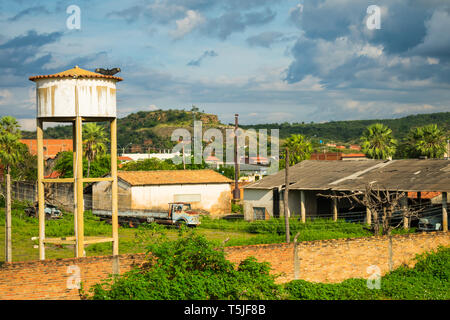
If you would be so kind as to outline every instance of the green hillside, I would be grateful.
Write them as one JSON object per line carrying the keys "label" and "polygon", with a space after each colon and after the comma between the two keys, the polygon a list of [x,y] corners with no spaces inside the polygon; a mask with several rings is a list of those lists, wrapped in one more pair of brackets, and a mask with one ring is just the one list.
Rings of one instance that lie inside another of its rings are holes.
{"label": "green hillside", "polygon": [[312,138],[320,139],[326,142],[358,143],[363,130],[369,125],[379,122],[384,124],[391,128],[396,139],[401,140],[404,138],[411,128],[422,126],[433,123],[437,124],[441,128],[450,131],[450,112],[412,115],[406,117],[395,119],[350,120],[346,121],[335,121],[323,123],[279,123],[263,124],[244,126],[240,127],[245,128],[263,129],[261,128],[273,129],[280,128],[280,139],[288,138],[291,134],[302,134]]}
{"label": "green hillside", "polygon": [[[396,119],[384,119],[337,121],[322,123],[278,123],[247,125],[240,125],[244,129],[263,129],[280,129],[280,138],[284,139],[293,134],[303,134],[317,141],[320,139],[324,142],[357,143],[364,129],[369,125],[377,122],[381,122],[391,128],[396,139],[402,140],[411,128],[433,123],[450,133],[450,112],[413,115]],[[187,128],[192,127],[194,116],[193,111],[177,110],[158,110],[146,112],[142,111],[131,114],[123,118],[118,119],[118,147],[128,146],[127,150],[131,150],[129,146],[134,145],[134,152],[140,152],[137,146],[141,146],[141,151],[146,151],[150,148],[169,148],[174,145],[170,140],[170,135],[173,130],[180,127]],[[221,128],[230,127],[221,123],[216,115],[196,111],[195,118],[203,122],[204,128],[212,127]],[[45,129],[45,138],[72,138],[72,130],[70,126],[59,126]],[[24,138],[36,138],[36,132],[23,132]],[[107,122],[102,125],[107,126]]]}

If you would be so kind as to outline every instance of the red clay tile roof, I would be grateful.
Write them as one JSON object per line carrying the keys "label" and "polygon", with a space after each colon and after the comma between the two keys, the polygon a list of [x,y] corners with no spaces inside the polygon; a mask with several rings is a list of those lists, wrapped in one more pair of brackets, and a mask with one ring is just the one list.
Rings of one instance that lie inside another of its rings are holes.
{"label": "red clay tile roof", "polygon": [[118,171],[118,177],[133,186],[154,185],[186,184],[201,184],[224,183],[232,183],[233,181],[222,175],[212,170],[206,169],[202,170],[164,170],[142,171]]}
{"label": "red clay tile roof", "polygon": [[88,78],[102,78],[111,79],[119,81],[120,81],[124,80],[122,78],[108,75],[104,75],[99,73],[92,72],[84,69],[82,69],[77,66],[73,68],[59,73],[48,75],[40,75],[29,77],[29,80],[33,81],[41,79],[50,78],[63,78],[67,77]]}

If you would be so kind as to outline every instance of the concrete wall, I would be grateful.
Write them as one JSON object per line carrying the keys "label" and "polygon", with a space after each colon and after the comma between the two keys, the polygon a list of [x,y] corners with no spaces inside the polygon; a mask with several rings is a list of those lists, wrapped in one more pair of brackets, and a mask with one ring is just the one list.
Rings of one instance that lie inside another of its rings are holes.
{"label": "concrete wall", "polygon": [[[132,254],[128,255],[120,255],[116,261],[112,256],[77,258],[11,263],[0,266],[0,300],[21,299],[81,299],[77,289],[68,289],[67,284],[72,283],[77,270],[86,291],[94,284],[99,282],[113,272],[113,266],[119,266],[121,273],[128,271],[133,266],[142,264],[145,260],[145,254]],[[389,271],[389,253],[387,237],[370,237],[366,238],[343,239],[302,242],[298,244],[300,264],[299,273],[299,279],[321,282],[339,282],[351,278],[368,278],[367,267],[374,265],[379,267],[382,275]],[[286,282],[294,279],[294,266],[293,243],[256,245],[225,248],[226,258],[236,264],[248,257],[253,256],[260,262],[266,261],[271,264],[273,274],[281,274],[277,282]],[[450,234],[441,232],[418,234],[398,235],[392,237],[393,267],[397,267],[404,263],[413,266],[414,262],[413,258],[418,254],[435,249],[441,245],[450,246]]]}
{"label": "concrete wall", "polygon": [[[111,187],[111,182],[103,181],[93,184],[92,189],[92,210],[112,210]],[[131,188],[126,184],[119,180],[118,185],[118,205],[119,211],[125,211],[131,209]]]}
{"label": "concrete wall", "polygon": [[[247,220],[254,220],[253,207],[265,207],[270,217],[273,217],[273,190],[257,189],[244,189],[244,200],[243,204],[244,208],[244,218]],[[305,195],[305,202],[306,216],[313,216],[317,215],[317,199],[316,195],[318,191],[311,191],[304,191]],[[289,211],[291,217],[300,216],[300,190],[290,190],[288,199],[289,203]],[[284,216],[284,203],[283,192],[281,192],[279,201],[280,211],[280,217]]]}

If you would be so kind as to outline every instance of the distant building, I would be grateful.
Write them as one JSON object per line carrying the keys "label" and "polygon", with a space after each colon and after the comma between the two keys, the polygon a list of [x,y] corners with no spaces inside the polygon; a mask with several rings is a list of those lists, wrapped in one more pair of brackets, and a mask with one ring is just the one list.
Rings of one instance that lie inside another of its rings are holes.
{"label": "distant building", "polygon": [[353,144],[349,146],[349,149],[354,150],[361,150],[361,147],[358,145]]}
{"label": "distant building", "polygon": [[[307,218],[318,217],[329,217],[333,211],[345,213],[353,210],[351,204],[347,201],[334,201],[321,195],[329,195],[333,192],[343,192],[364,191],[367,184],[371,183],[374,188],[379,188],[383,190],[407,192],[409,199],[418,199],[418,193],[431,204],[441,204],[444,198],[442,194],[450,191],[450,162],[446,160],[414,160],[395,160],[387,161],[383,160],[347,161],[325,161],[305,160],[291,167],[289,171],[290,175],[289,198],[288,209],[291,216],[301,216],[302,210]],[[245,220],[251,220],[264,219],[283,216],[284,210],[285,171],[281,169],[278,173],[267,176],[262,179],[244,186],[244,194],[243,203]],[[365,212],[365,207],[357,209]],[[450,200],[446,195],[447,201]]]}
{"label": "distant building", "polygon": [[[181,153],[177,152],[178,153],[172,153],[169,152],[165,153],[124,153],[120,156],[129,158],[134,161],[154,158],[160,160],[164,160],[171,159],[177,156],[181,156]],[[185,156],[187,156],[186,153]]]}
{"label": "distant building", "polygon": [[312,154],[311,155],[310,160],[367,160],[365,154],[361,153],[351,153],[347,154],[340,152],[327,152],[323,153],[317,152]]}
{"label": "distant building", "polygon": [[[60,152],[65,151],[73,151],[73,144],[72,139],[44,139],[43,141],[44,159],[53,158]],[[29,152],[33,155],[37,155],[37,139],[21,139],[20,142],[27,145]]]}
{"label": "distant building", "polygon": [[[222,175],[212,170],[207,169],[203,170],[166,170],[144,171],[118,171],[119,199],[119,212],[165,212],[168,208],[168,203],[181,201],[191,203],[193,209],[216,216],[227,214],[231,213],[231,184],[233,181]],[[97,182],[92,187],[93,207],[93,211],[111,210],[111,193],[110,182]]]}

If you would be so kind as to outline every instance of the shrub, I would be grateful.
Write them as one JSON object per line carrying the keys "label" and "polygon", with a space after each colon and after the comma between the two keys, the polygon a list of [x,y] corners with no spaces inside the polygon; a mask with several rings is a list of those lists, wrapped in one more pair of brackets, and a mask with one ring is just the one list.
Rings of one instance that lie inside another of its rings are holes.
{"label": "shrub", "polygon": [[92,299],[142,299],[151,300],[155,299],[170,300],[201,299],[230,299],[234,300],[243,299],[279,299],[282,294],[281,287],[275,283],[276,276],[269,274],[270,266],[266,263],[259,263],[253,258],[248,258],[241,262],[237,268],[225,258],[225,254],[222,247],[216,247],[203,236],[197,234],[193,231],[188,232],[182,231],[176,240],[169,240],[164,236],[148,247],[150,254],[147,262],[143,265],[115,278],[110,278],[103,282],[94,286],[91,290],[93,294]]}

